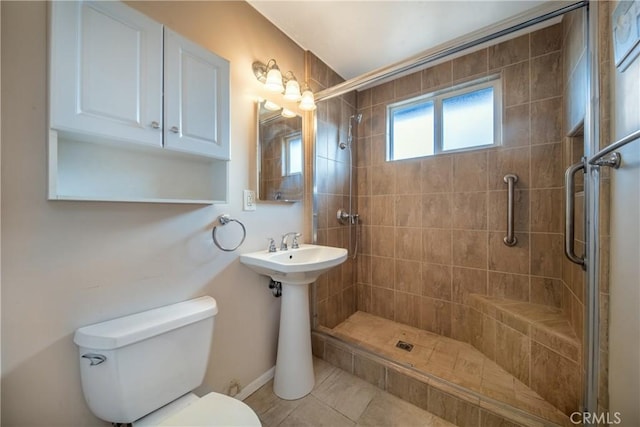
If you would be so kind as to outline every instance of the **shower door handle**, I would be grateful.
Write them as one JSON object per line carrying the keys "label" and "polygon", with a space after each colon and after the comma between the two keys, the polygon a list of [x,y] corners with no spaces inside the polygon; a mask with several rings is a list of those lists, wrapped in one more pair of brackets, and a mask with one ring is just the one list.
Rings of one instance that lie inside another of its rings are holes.
{"label": "shower door handle", "polygon": [[575,254],[575,247],[574,243],[575,231],[575,222],[574,218],[575,214],[575,175],[582,170],[584,174],[585,166],[585,160],[583,157],[582,161],[571,166],[565,171],[565,254],[570,261],[581,266],[586,271],[586,267],[585,258]]}

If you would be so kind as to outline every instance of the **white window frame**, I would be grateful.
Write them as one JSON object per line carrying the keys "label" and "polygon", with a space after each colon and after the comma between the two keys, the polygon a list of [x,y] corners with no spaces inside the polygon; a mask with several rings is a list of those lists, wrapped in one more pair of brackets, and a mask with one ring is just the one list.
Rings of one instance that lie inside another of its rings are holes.
{"label": "white window frame", "polygon": [[[490,148],[502,145],[502,81],[500,73],[489,76],[463,83],[452,87],[391,104],[387,106],[387,146],[386,161],[406,160],[420,157],[413,157],[398,159],[391,158],[393,151],[394,138],[393,131],[393,115],[395,111],[431,102],[434,102],[434,139],[433,156],[445,154]],[[481,90],[493,87],[494,109],[494,143],[451,150],[443,150],[443,100],[464,94]]]}

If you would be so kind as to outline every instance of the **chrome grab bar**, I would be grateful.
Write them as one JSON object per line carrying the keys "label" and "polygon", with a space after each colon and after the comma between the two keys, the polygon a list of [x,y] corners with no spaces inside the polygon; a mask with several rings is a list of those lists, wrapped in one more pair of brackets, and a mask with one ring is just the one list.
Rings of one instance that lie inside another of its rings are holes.
{"label": "chrome grab bar", "polygon": [[585,258],[576,255],[575,252],[574,240],[575,234],[575,223],[574,219],[575,211],[575,202],[574,198],[575,194],[575,175],[579,170],[584,172],[586,165],[586,158],[582,158],[582,162],[574,164],[567,169],[565,173],[565,254],[570,261],[574,263],[582,266],[583,270],[586,270]]}
{"label": "chrome grab bar", "polygon": [[517,239],[514,234],[514,190],[515,184],[518,180],[518,176],[514,174],[508,174],[504,176],[504,182],[508,184],[508,197],[507,220],[507,236],[503,240],[506,246],[513,246],[517,244]]}

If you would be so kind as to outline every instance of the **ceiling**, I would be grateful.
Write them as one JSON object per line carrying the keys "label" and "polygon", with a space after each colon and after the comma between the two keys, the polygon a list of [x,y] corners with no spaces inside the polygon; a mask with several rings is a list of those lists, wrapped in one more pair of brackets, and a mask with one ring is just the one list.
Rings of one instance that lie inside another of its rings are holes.
{"label": "ceiling", "polygon": [[253,7],[304,49],[310,50],[345,79],[350,79],[415,55],[446,42],[534,8],[547,2],[543,0],[500,0],[496,1],[474,0],[450,0],[412,1],[408,0],[382,1],[373,0],[365,1],[301,0],[294,1],[248,0]]}

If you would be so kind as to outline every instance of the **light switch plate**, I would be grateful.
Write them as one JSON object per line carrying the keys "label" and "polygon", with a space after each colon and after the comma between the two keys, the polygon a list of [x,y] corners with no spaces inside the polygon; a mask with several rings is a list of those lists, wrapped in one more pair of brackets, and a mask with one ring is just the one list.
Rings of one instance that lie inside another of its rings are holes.
{"label": "light switch plate", "polygon": [[255,211],[256,209],[256,198],[255,191],[251,190],[243,190],[243,210],[246,211]]}

